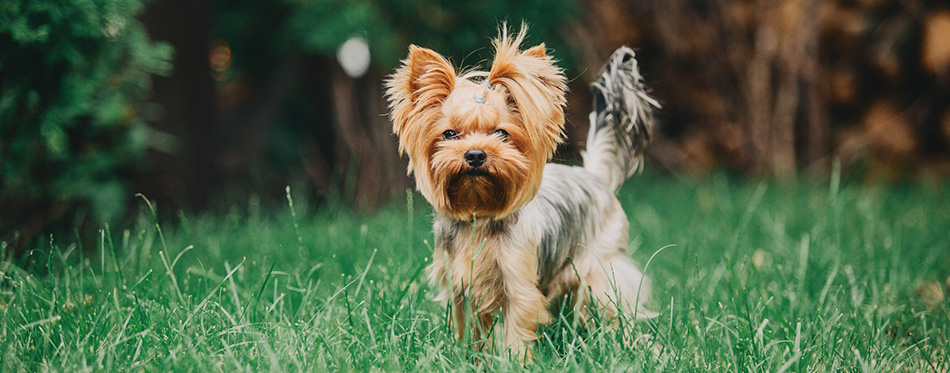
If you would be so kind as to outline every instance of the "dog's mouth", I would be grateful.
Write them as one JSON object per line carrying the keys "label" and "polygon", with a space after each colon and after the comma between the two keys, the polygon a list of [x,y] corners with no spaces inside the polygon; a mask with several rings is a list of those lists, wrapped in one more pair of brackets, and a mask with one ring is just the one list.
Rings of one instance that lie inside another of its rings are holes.
{"label": "dog's mouth", "polygon": [[463,177],[467,176],[472,177],[489,177],[492,175],[483,168],[479,167],[480,168],[471,168],[460,173],[458,176]]}
{"label": "dog's mouth", "polygon": [[473,185],[470,183],[483,184],[494,184],[495,176],[481,166],[480,168],[470,168],[463,170],[452,177],[450,183],[453,189],[457,189],[463,185]]}
{"label": "dog's mouth", "polygon": [[483,167],[474,168],[474,167],[462,170],[456,174],[450,179],[449,186],[453,191],[461,191],[467,189],[477,189],[488,188],[493,189],[499,186],[498,176]]}

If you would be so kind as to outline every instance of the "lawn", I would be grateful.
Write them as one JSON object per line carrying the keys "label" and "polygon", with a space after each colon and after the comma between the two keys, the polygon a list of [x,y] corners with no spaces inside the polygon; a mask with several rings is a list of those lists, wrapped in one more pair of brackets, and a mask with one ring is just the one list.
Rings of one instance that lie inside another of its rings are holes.
{"label": "lawn", "polygon": [[[67,237],[44,237],[27,259],[0,261],[0,370],[98,370],[200,371],[325,370],[383,371],[521,369],[517,364],[475,351],[454,339],[445,308],[432,300],[434,292],[422,275],[432,246],[430,209],[417,194],[368,215],[333,205],[314,208],[293,192],[296,204],[262,206],[253,199],[217,216],[184,216],[158,223],[143,198],[140,217],[126,227],[103,228],[94,248]],[[661,316],[615,328],[601,318],[581,326],[567,313],[545,329],[529,370],[738,371],[950,371],[950,306],[945,298],[950,274],[950,189],[943,183],[900,184],[803,180],[793,183],[741,181],[722,176],[695,179],[648,175],[632,178],[619,194],[631,222],[630,255],[646,268],[656,288],[649,304]]]}

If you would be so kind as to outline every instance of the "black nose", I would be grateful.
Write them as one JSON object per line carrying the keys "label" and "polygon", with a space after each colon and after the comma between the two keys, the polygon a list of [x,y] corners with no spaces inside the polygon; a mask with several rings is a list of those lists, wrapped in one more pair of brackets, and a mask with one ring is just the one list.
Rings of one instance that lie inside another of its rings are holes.
{"label": "black nose", "polygon": [[464,157],[468,164],[473,167],[479,167],[484,163],[487,158],[487,154],[483,150],[479,149],[471,149],[465,153]]}

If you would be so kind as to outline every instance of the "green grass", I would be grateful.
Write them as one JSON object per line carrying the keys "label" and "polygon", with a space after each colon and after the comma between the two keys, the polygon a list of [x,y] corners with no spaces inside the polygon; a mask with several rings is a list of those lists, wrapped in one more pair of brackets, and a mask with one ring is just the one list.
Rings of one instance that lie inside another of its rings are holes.
{"label": "green grass", "polygon": [[[518,365],[479,353],[454,340],[444,307],[434,302],[421,270],[431,252],[430,208],[417,196],[411,203],[396,203],[368,217],[332,206],[315,209],[305,206],[297,205],[263,209],[253,201],[216,216],[186,216],[158,225],[144,201],[141,216],[127,228],[104,229],[94,248],[67,237],[45,238],[28,259],[0,262],[0,370],[212,370],[217,371],[304,370],[503,370],[520,369]],[[565,315],[546,329],[530,370],[857,371],[948,371],[950,313],[944,284],[950,274],[950,193],[945,185],[885,185],[806,181],[791,185],[734,181],[723,176],[691,181],[645,175],[629,181],[620,195],[631,221],[631,255],[643,265],[661,246],[674,245],[657,254],[646,271],[656,284],[650,306],[662,315],[618,330],[599,320],[582,327]]]}

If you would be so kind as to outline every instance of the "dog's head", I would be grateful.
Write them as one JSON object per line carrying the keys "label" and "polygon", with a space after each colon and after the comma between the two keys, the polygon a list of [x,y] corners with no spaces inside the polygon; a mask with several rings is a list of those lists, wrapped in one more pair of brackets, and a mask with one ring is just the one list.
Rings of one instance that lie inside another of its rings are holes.
{"label": "dog's head", "polygon": [[439,212],[456,219],[470,219],[473,215],[500,218],[510,214],[532,199],[538,191],[544,166],[563,139],[566,80],[562,71],[547,54],[543,44],[521,51],[520,46],[527,30],[523,27],[513,38],[504,27],[499,37],[494,40],[495,57],[489,72],[475,71],[459,75],[450,63],[438,53],[425,48],[410,45],[408,56],[386,83],[395,134],[399,137],[399,150],[410,157],[409,172],[414,174],[419,190]]}

